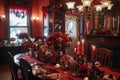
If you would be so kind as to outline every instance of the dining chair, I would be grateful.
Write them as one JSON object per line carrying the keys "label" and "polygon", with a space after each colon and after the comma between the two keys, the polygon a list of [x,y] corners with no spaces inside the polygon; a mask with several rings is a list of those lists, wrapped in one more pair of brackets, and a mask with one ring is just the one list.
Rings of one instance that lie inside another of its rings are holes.
{"label": "dining chair", "polygon": [[75,80],[70,77],[64,76],[66,77],[62,77],[58,80]]}
{"label": "dining chair", "polygon": [[11,52],[8,52],[8,58],[11,72],[12,76],[12,80],[23,80],[23,78],[22,73],[18,70],[20,70],[19,66],[14,62],[14,57]]}
{"label": "dining chair", "polygon": [[29,63],[25,60],[21,58],[20,61],[20,65],[23,75],[23,79],[26,80],[43,80],[38,77],[34,75],[33,76],[32,69],[32,68]]}
{"label": "dining chair", "polygon": [[104,66],[111,67],[112,63],[112,51],[106,48],[96,48],[95,52],[94,57],[95,60],[100,62],[100,64]]}
{"label": "dining chair", "polygon": [[22,52],[24,52],[24,53],[29,51],[29,48],[33,48],[33,43],[31,41],[27,41],[23,43],[22,44]]}

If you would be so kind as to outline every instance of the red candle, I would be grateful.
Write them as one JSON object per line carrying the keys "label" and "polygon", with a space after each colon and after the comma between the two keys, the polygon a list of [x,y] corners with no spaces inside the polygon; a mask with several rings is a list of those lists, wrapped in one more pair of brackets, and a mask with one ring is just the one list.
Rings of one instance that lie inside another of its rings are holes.
{"label": "red candle", "polygon": [[93,61],[94,58],[95,46],[93,45],[91,46],[92,50],[92,56],[91,57]]}
{"label": "red candle", "polygon": [[82,39],[82,55],[84,55],[84,39]]}
{"label": "red candle", "polygon": [[78,55],[80,52],[80,42],[78,40],[77,52]]}
{"label": "red candle", "polygon": [[74,48],[74,54],[76,55],[77,50],[78,49]]}

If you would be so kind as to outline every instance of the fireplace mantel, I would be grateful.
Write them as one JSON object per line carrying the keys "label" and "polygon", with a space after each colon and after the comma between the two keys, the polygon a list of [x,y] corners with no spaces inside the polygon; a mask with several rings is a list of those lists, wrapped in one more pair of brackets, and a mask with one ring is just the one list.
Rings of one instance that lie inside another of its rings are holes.
{"label": "fireplace mantel", "polygon": [[85,40],[85,54],[88,56],[88,60],[91,60],[91,45],[95,45],[97,49],[98,48],[106,48],[112,50],[113,54],[112,59],[112,64],[113,62],[112,67],[117,68],[119,68],[120,70],[120,64],[119,66],[120,62],[120,36],[116,36],[106,35],[85,35],[83,36]]}
{"label": "fireplace mantel", "polygon": [[93,42],[93,44],[95,43],[99,43],[102,44],[100,43],[104,44],[102,43],[115,46],[119,46],[120,47],[119,43],[120,45],[120,36],[116,36],[106,35],[84,35],[84,39],[85,37],[86,41],[91,42]]}

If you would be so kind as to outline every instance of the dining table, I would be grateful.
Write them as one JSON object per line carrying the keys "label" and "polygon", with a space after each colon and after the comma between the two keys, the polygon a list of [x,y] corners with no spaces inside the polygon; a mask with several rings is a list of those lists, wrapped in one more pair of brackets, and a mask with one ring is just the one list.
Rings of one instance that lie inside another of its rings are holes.
{"label": "dining table", "polygon": [[[69,80],[88,80],[85,78],[83,78],[79,76],[73,76],[71,72],[72,71],[62,69],[59,64],[59,67],[56,67],[56,65],[53,65],[46,63],[43,62],[38,60],[34,57],[32,57],[32,54],[27,52],[28,53],[19,53],[14,56],[14,59],[15,63],[19,65],[19,61],[21,58],[27,60],[30,64],[32,67],[33,73],[36,77],[37,76],[41,78],[43,75],[43,74],[38,74],[41,72],[39,71],[42,67],[42,70],[46,73],[47,72],[48,73],[48,71],[52,70],[49,74],[44,74],[45,75],[43,76],[49,77],[55,80],[63,80],[60,78],[67,77],[71,79]],[[117,72],[113,71],[110,69],[106,67],[100,66],[99,69],[104,71],[105,72],[105,76],[110,74],[114,74],[113,75],[115,79],[113,80],[115,80],[119,79],[117,78],[120,77],[120,72]]]}

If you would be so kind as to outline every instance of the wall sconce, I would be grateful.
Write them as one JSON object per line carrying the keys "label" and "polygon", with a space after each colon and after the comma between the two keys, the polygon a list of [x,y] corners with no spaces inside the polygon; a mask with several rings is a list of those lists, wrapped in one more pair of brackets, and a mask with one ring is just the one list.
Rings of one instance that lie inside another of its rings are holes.
{"label": "wall sconce", "polygon": [[35,22],[39,20],[39,17],[34,17],[31,19]]}
{"label": "wall sconce", "polygon": [[2,24],[5,20],[5,15],[0,15],[0,25],[2,25]]}

